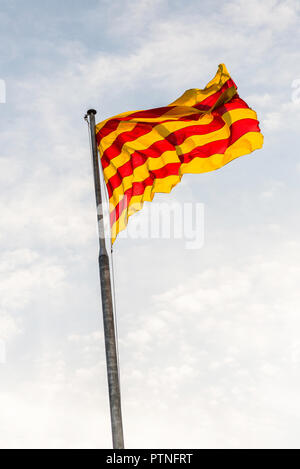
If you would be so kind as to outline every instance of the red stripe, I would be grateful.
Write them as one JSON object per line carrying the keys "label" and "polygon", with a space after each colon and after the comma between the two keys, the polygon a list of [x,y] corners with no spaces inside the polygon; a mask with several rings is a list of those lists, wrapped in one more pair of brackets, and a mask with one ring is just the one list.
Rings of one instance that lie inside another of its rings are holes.
{"label": "red stripe", "polygon": [[181,163],[188,163],[196,157],[204,158],[208,158],[214,154],[224,154],[227,148],[236,142],[240,138],[244,135],[249,132],[260,132],[258,121],[254,119],[243,119],[236,122],[231,125],[231,132],[229,138],[209,143],[194,149],[190,152],[180,156]]}
{"label": "red stripe", "polygon": [[[123,145],[140,137],[149,133],[155,126],[163,124],[169,122],[173,122],[175,119],[167,119],[160,122],[137,123],[135,127],[130,131],[120,133],[109,147],[105,150],[101,156],[101,158],[103,169],[109,166],[111,160],[120,154],[122,150]],[[177,118],[176,121],[192,122],[200,120],[203,114],[195,114],[187,115],[183,117]]]}
{"label": "red stripe", "polygon": [[98,131],[96,137],[99,146],[101,139],[110,134],[110,133],[115,131],[119,123],[124,121],[128,121],[133,119],[146,118],[156,118],[160,117],[167,112],[174,108],[176,106],[166,106],[164,107],[156,108],[148,110],[140,111],[135,112],[123,117],[115,118],[111,119]]}
{"label": "red stripe", "polygon": [[[127,206],[132,196],[143,194],[147,186],[152,185],[156,178],[164,178],[171,175],[178,175],[181,164],[190,162],[196,157],[203,158],[207,158],[215,154],[224,154],[227,148],[248,132],[260,132],[258,121],[254,119],[243,119],[232,124],[231,129],[231,134],[229,138],[209,143],[198,147],[186,154],[179,157],[181,163],[171,163],[166,165],[160,169],[149,171],[149,177],[143,181],[139,182],[134,182],[131,188],[126,191],[125,192]],[[126,206],[121,205],[123,208],[121,212],[119,207],[122,201],[121,201],[112,213],[112,220],[116,221],[118,218],[117,214],[121,214]],[[110,192],[112,188],[111,186],[109,192]]]}
{"label": "red stripe", "polygon": [[190,126],[186,128],[180,129],[170,134],[164,139],[156,142],[146,149],[142,151],[135,151],[131,156],[130,160],[117,169],[117,173],[109,179],[109,197],[111,197],[113,189],[121,184],[123,178],[132,174],[134,169],[144,164],[149,157],[156,158],[161,156],[166,151],[174,151],[174,147],[177,145],[181,145],[185,140],[187,138],[194,135],[205,135],[214,131],[220,130],[225,124],[220,116],[215,116],[214,120],[210,124],[204,125],[198,125]]}
{"label": "red stripe", "polygon": [[195,105],[194,107],[200,110],[208,110],[212,108],[217,102],[221,95],[230,88],[235,87],[236,89],[236,87],[232,79],[228,79],[225,83],[220,89],[220,90],[211,95],[200,102],[200,103]]}
{"label": "red stripe", "polygon": [[249,109],[249,107],[246,102],[241,99],[238,95],[235,95],[229,102],[217,107],[216,109],[212,111],[212,115],[216,113],[222,115],[229,111],[239,109]]}
{"label": "red stripe", "polygon": [[100,144],[101,139],[108,135],[112,132],[116,131],[117,128],[119,124],[119,119],[111,119],[97,132],[96,136],[98,145]]}
{"label": "red stripe", "polygon": [[[96,136],[97,136],[97,141],[99,145],[101,139],[115,131],[119,123],[119,122],[126,121],[134,119],[147,118],[156,118],[160,117],[167,112],[176,107],[177,106],[167,106],[146,110],[137,111],[126,116],[109,120],[99,131]],[[221,94],[231,87],[237,88],[235,84],[232,79],[228,79],[218,92],[215,93],[194,106],[198,109],[203,110],[207,110],[211,108],[217,101]]]}

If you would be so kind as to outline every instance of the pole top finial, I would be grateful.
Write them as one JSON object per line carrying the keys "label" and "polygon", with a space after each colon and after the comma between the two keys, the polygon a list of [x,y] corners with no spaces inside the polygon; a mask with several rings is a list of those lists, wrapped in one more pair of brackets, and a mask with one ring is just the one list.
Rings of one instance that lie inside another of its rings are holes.
{"label": "pole top finial", "polygon": [[87,115],[92,115],[90,114],[96,115],[97,113],[97,111],[93,109],[89,109],[87,112]]}

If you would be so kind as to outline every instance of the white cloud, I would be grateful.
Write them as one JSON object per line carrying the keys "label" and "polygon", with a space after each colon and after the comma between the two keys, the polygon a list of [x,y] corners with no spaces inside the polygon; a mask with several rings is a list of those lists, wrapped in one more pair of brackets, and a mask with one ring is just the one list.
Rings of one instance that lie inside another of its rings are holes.
{"label": "white cloud", "polygon": [[23,308],[34,299],[36,293],[43,288],[53,290],[57,289],[61,287],[65,276],[65,272],[61,265],[52,262],[48,260],[41,260],[37,261],[37,257],[36,253],[31,253],[27,250],[19,250],[11,253],[13,259],[9,259],[10,253],[6,253],[0,260],[0,271],[1,279],[0,294],[1,298],[0,303],[1,307],[5,308],[9,308],[17,311]]}
{"label": "white cloud", "polygon": [[278,31],[286,30],[297,23],[296,11],[299,11],[299,4],[293,0],[282,1],[270,0],[266,0],[262,2],[258,0],[239,0],[226,3],[223,10],[228,16],[232,20],[242,27],[268,27]]}
{"label": "white cloud", "polygon": [[279,129],[281,125],[282,120],[281,115],[279,112],[271,112],[273,113],[268,113],[267,112],[266,117],[263,122],[264,127],[269,130],[275,131]]}
{"label": "white cloud", "polygon": [[[244,447],[293,446],[296,440],[285,441],[281,429],[284,409],[277,406],[276,401],[281,399],[281,394],[291,395],[288,383],[284,384],[283,377],[292,373],[298,356],[299,342],[297,338],[300,323],[295,314],[299,307],[299,299],[296,290],[300,271],[297,260],[286,259],[283,251],[276,260],[259,259],[248,259],[247,263],[233,263],[229,266],[215,267],[185,279],[177,287],[155,297],[150,307],[146,307],[135,320],[134,332],[129,332],[122,342],[122,348],[127,357],[122,367],[123,386],[126,391],[124,401],[132,428],[137,417],[135,411],[143,405],[144,422],[154,426],[150,411],[156,408],[157,433],[147,433],[152,445],[159,445],[161,437],[167,447],[176,441],[176,445],[199,447]],[[290,428],[296,428],[299,414],[297,409],[293,415],[286,416]],[[130,435],[130,442],[136,441],[136,435]],[[162,421],[168,414],[168,423]],[[146,335],[147,340],[138,340]],[[294,330],[291,336],[291,326]]]}

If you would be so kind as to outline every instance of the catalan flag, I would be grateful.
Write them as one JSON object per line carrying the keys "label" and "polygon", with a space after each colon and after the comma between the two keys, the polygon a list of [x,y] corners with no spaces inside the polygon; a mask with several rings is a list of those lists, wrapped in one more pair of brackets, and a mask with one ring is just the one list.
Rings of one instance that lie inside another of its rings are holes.
{"label": "catalan flag", "polygon": [[169,193],[177,184],[185,173],[202,173],[218,169],[236,158],[261,148],[263,144],[263,137],[260,131],[256,113],[238,96],[237,87],[231,78],[224,64],[220,64],[215,77],[202,89],[189,89],[178,99],[167,106],[148,110],[122,113],[96,125],[96,136],[105,180],[109,196],[112,243],[116,238],[117,234],[127,226],[129,216],[141,209],[145,201],[152,201],[156,192]]}

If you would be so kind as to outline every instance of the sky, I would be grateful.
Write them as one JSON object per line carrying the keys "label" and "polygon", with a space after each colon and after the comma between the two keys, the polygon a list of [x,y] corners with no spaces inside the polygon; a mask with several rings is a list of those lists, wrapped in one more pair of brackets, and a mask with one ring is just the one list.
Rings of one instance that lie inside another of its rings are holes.
{"label": "sky", "polygon": [[[295,0],[240,0],[218,1],[139,0],[39,1],[0,0],[0,214],[0,448],[110,448],[111,440],[98,269],[98,240],[92,171],[87,126],[83,118],[88,108],[97,108],[99,121],[121,112],[167,105],[189,88],[203,88],[215,74],[219,63],[225,63],[243,99],[257,111],[265,141],[263,149],[238,159],[216,172],[185,176],[170,195],[157,195],[156,202],[202,204],[204,240],[198,249],[188,249],[185,239],[137,239],[119,237],[114,246],[114,264],[125,443],[127,448],[299,448],[300,416],[300,251],[299,224],[300,168],[298,144],[300,121],[300,99],[299,2]],[[134,216],[141,223],[146,219],[147,209]]]}

